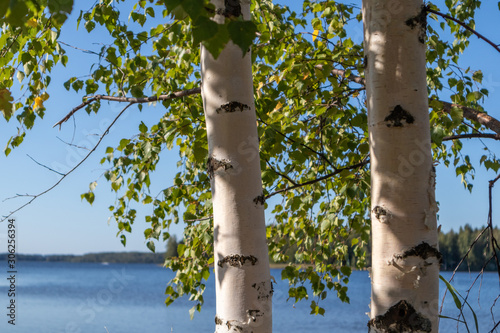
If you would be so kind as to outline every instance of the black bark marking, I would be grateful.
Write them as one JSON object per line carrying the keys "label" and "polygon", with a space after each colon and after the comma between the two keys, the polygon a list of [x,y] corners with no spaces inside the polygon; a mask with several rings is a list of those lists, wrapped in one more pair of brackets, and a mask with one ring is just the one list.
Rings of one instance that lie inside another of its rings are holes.
{"label": "black bark marking", "polygon": [[441,265],[443,260],[442,255],[438,250],[427,243],[423,241],[422,243],[412,248],[407,250],[403,253],[394,255],[395,259],[401,260],[406,258],[410,256],[414,256],[419,257],[425,260],[431,257],[436,257]]}
{"label": "black bark marking", "polygon": [[417,15],[406,20],[405,24],[411,28],[412,29],[417,28],[419,29],[418,38],[419,42],[423,44],[425,44],[426,37],[427,23],[427,14],[426,7],[422,6],[421,12]]}
{"label": "black bark marking", "polygon": [[217,9],[216,13],[220,15],[222,15],[228,18],[237,17],[241,16],[242,14],[241,9],[240,0],[225,0],[224,3],[224,8]]}
{"label": "black bark marking", "polygon": [[400,105],[396,105],[394,109],[390,113],[384,120],[387,124],[388,127],[403,127],[404,125],[402,121],[405,120],[406,124],[410,124],[414,122],[414,117],[407,111],[403,109]]}
{"label": "black bark marking", "polygon": [[387,216],[387,212],[384,208],[380,206],[376,206],[373,210],[373,212],[376,218],[379,219],[383,216]]}
{"label": "black bark marking", "polygon": [[412,332],[431,332],[432,328],[432,325],[429,319],[418,313],[410,303],[405,300],[401,300],[396,304],[387,310],[387,311],[384,315],[380,315],[372,319],[368,323],[368,327],[384,331],[389,333]]}
{"label": "black bark marking", "polygon": [[214,177],[214,173],[217,169],[221,168],[225,168],[223,169],[226,170],[233,168],[233,167],[228,160],[222,159],[223,160],[218,160],[212,157],[209,157],[207,161],[207,169],[209,176],[212,179]]}
{"label": "black bark marking", "polygon": [[265,203],[265,198],[264,194],[262,194],[260,195],[253,199],[253,200],[255,204],[259,204],[264,205]]}
{"label": "black bark marking", "polygon": [[256,322],[258,317],[260,317],[264,316],[264,312],[263,314],[260,310],[247,310],[247,315],[251,318],[253,322]]}
{"label": "black bark marking", "polygon": [[232,102],[229,102],[220,106],[220,107],[216,109],[216,112],[219,113],[222,111],[227,112],[234,112],[239,111],[243,112],[245,110],[250,110],[250,108],[248,105],[238,102],[234,101],[230,101]]}
{"label": "black bark marking", "polygon": [[237,321],[233,321],[229,320],[225,322],[221,318],[216,315],[215,318],[215,324],[218,326],[222,325],[226,325],[229,331],[230,330],[233,328],[236,331],[242,332],[243,331],[243,327],[233,323]]}
{"label": "black bark marking", "polygon": [[262,301],[266,301],[270,298],[271,298],[274,292],[274,289],[271,282],[269,281],[271,283],[271,287],[269,288],[267,287],[267,283],[268,282],[264,281],[262,282],[253,284],[252,287],[257,290],[258,294],[257,300]]}
{"label": "black bark marking", "polygon": [[236,267],[240,267],[244,265],[247,261],[250,261],[252,265],[255,265],[258,260],[257,258],[251,255],[247,256],[239,255],[240,254],[237,254],[233,255],[229,255],[218,261],[218,266],[223,268],[223,264],[226,263],[231,266]]}

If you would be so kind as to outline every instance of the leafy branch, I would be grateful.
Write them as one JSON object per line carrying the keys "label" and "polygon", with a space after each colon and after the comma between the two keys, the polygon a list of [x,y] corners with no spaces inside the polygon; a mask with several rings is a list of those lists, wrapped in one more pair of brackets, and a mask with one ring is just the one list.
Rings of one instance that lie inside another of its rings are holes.
{"label": "leafy branch", "polygon": [[[468,119],[479,123],[489,129],[500,135],[500,121],[493,117],[485,113],[472,108],[440,100],[439,102],[443,104],[443,111],[450,114],[453,108],[460,108],[463,112],[463,116]],[[330,72],[336,76],[340,76],[349,80],[360,84],[365,85],[365,79],[359,76],[356,76],[352,74],[346,77],[346,71],[338,69],[334,69]],[[322,68],[321,65],[317,65],[316,68]]]}
{"label": "leafy branch", "polygon": [[478,38],[483,40],[489,44],[499,52],[500,52],[500,50],[499,45],[494,44],[493,42],[479,33],[475,30],[473,29],[465,23],[449,15],[445,14],[442,13],[432,9],[428,6],[425,9],[425,11],[436,14],[437,15],[448,20],[450,20],[458,24],[478,37]]}
{"label": "leafy branch", "polygon": [[52,126],[54,127],[59,126],[59,127],[78,111],[88,105],[94,102],[101,100],[105,100],[119,102],[127,102],[133,104],[144,103],[148,103],[158,101],[163,101],[202,93],[201,92],[201,88],[195,88],[176,92],[166,95],[154,96],[139,98],[125,97],[121,97],[102,95],[89,96],[88,99],[78,106],[73,109],[62,119]]}

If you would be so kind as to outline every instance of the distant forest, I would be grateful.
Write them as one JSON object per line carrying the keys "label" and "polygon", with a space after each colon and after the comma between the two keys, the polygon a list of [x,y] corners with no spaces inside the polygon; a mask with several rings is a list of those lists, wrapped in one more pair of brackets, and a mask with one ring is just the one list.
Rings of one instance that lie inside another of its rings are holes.
{"label": "distant forest", "polygon": [[[56,262],[88,263],[101,263],[105,262],[110,263],[151,263],[164,264],[165,253],[129,252],[110,252],[108,253],[92,253],[81,255],[34,255],[16,254],[16,259],[20,261]],[[4,263],[7,259],[7,254],[0,254],[0,261]]]}
{"label": "distant forest", "polygon": [[[93,253],[82,255],[29,255],[17,254],[16,259],[22,261],[57,262],[90,263],[146,263],[163,264],[165,259],[177,256],[177,247],[182,241],[178,242],[175,235],[168,240],[166,247],[166,252],[159,253],[143,252],[121,252]],[[446,233],[439,233],[439,247],[443,257],[443,263],[440,270],[454,270],[456,266],[468,251],[470,246],[478,236],[483,229],[474,229],[468,224],[456,231],[451,230]],[[497,271],[495,262],[491,259],[493,254],[491,244],[489,230],[480,236],[459,269],[461,271],[479,271],[483,268],[488,271]],[[290,245],[284,251],[289,258],[288,263],[302,264],[294,259],[298,248],[294,245]],[[354,267],[357,262],[351,247],[348,251],[348,257],[343,264],[349,264]],[[495,238],[500,241],[500,231],[497,227],[493,229]],[[367,254],[367,266],[370,266],[370,256],[369,247],[366,245],[365,250]],[[0,261],[4,263],[7,259],[7,253],[0,254]],[[347,243],[351,243],[348,238]],[[497,250],[498,257],[500,252]]]}

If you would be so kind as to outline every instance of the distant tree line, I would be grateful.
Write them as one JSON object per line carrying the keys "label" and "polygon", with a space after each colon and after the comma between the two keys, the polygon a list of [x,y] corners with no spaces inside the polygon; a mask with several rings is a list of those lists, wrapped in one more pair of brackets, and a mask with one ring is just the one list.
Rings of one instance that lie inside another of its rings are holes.
{"label": "distant tree line", "polygon": [[[20,261],[54,262],[90,263],[144,263],[163,264],[166,258],[174,257],[177,256],[177,247],[182,241],[178,242],[176,236],[174,235],[168,239],[166,246],[166,252],[159,253],[145,252],[114,252],[92,253],[81,255],[47,255],[25,254],[16,254],[16,259]],[[0,262],[5,262],[8,258],[8,253],[4,253],[0,255]]]}
{"label": "distant tree line", "polygon": [[[140,252],[121,252],[91,253],[83,255],[29,255],[17,254],[17,260],[26,261],[91,263],[146,263],[163,264],[166,258],[177,257],[177,248],[183,241],[177,241],[176,235],[171,235],[166,244],[166,252],[162,253]],[[456,232],[452,229],[448,233],[439,233],[439,247],[443,257],[443,263],[440,270],[453,270],[462,259],[483,229],[472,228],[468,223]],[[487,272],[497,270],[494,260],[490,260],[492,252],[489,232],[485,232],[477,240],[466,258],[459,268],[460,271],[478,271],[484,268]],[[285,263],[305,264],[297,260],[300,256],[295,255],[301,251],[296,244],[288,244],[283,247],[283,253],[287,259]],[[353,236],[344,240],[347,249],[345,257],[341,259],[344,264],[349,265],[354,268],[358,265],[354,247],[350,246]],[[364,246],[356,251],[366,251],[366,267],[370,266],[371,255],[369,246]],[[500,229],[495,226],[494,231],[495,238],[500,241]],[[0,254],[0,261],[7,261],[7,253]],[[336,258],[328,259],[334,264]],[[271,259],[271,263],[276,263]]]}
{"label": "distant tree line", "polygon": [[[110,263],[147,263],[164,264],[165,253],[130,252],[108,252],[106,253],[92,253],[81,255],[43,255],[17,254],[16,256],[17,260],[22,261],[53,262],[91,263],[101,263],[105,262]],[[0,261],[4,261],[7,260],[7,254],[0,254]]]}
{"label": "distant tree line", "polygon": [[[440,233],[439,238],[440,245],[440,250],[443,255],[443,261],[442,270],[453,270],[462,259],[469,249],[471,245],[480,234],[483,229],[473,229],[468,223],[464,227],[460,227],[458,232],[451,230],[447,233]],[[489,229],[477,239],[477,240],[459,269],[461,271],[471,270],[472,271],[479,271],[483,268],[488,271],[497,271],[495,260],[491,260],[493,253]],[[496,240],[500,243],[500,229],[496,226],[492,232]],[[498,250],[496,255],[500,256],[500,252]]]}

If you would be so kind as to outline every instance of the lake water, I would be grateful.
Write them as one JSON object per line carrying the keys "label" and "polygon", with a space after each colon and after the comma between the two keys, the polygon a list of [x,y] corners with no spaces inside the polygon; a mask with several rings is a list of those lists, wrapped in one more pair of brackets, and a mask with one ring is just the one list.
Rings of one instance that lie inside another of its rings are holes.
{"label": "lake water", "polygon": [[[178,300],[168,308],[164,304],[165,297],[164,292],[166,284],[174,274],[161,267],[145,264],[103,264],[18,262],[18,272],[16,276],[16,326],[8,324],[8,275],[4,264],[0,269],[0,332],[36,333],[80,333],[171,332],[183,332],[212,333],[215,329],[215,310],[213,278],[208,282],[205,297],[205,303],[201,313],[196,313],[194,320],[190,320],[188,310],[194,305],[185,298]],[[370,282],[367,271],[353,272],[349,286],[350,304],[341,303],[333,293],[325,300],[320,303],[327,311],[324,317],[310,315],[309,301],[296,303],[287,302],[287,281],[281,281],[281,270],[272,270],[271,274],[276,278],[275,292],[273,298],[273,319],[274,333],[299,333],[312,331],[325,332],[366,332],[368,305],[370,297]],[[492,315],[500,320],[500,304],[491,310],[491,305],[500,293],[498,274],[486,273],[483,278],[481,294],[478,301],[478,288],[473,289],[469,301],[477,314],[480,327],[478,332],[489,332],[492,327]],[[454,286],[461,292],[466,292],[476,274],[460,273],[455,278]],[[448,319],[442,319],[439,332],[467,332],[465,328]],[[454,318],[458,314],[452,299],[448,295],[443,314]],[[472,332],[476,332],[470,312],[467,317]],[[451,276],[445,272],[444,277]]]}

